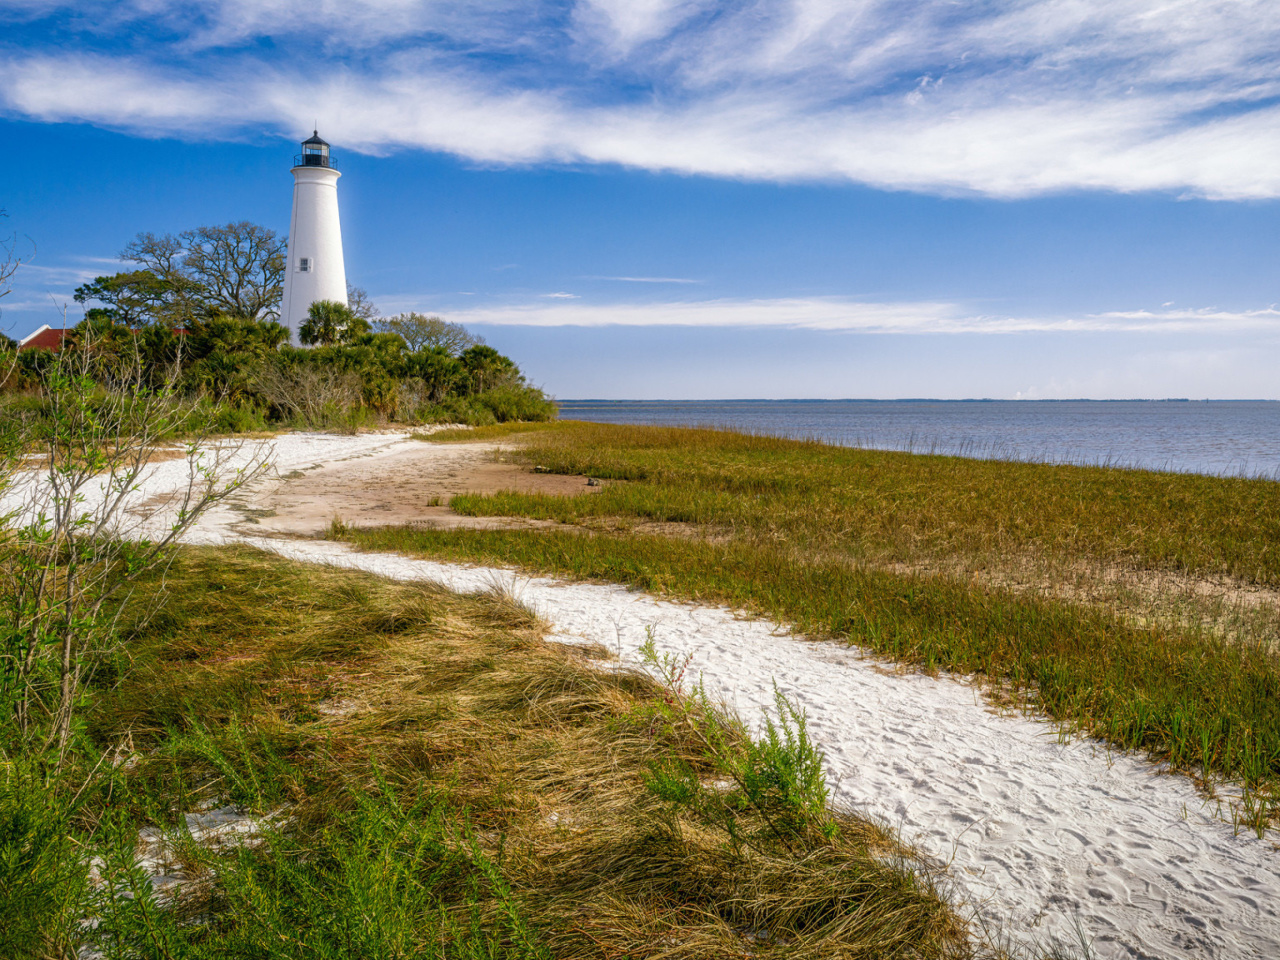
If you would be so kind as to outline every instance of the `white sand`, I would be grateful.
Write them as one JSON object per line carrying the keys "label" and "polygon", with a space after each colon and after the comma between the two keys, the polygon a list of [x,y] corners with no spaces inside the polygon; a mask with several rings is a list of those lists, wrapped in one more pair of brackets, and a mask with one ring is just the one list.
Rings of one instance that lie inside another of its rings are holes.
{"label": "white sand", "polygon": [[[738,619],[726,609],[665,601],[617,587],[524,578],[510,571],[351,552],[339,543],[256,538],[243,541],[297,560],[339,565],[405,580],[430,580],[460,591],[484,590],[505,579],[552,624],[560,641],[601,643],[632,663],[650,625],[662,650],[692,654],[691,674],[750,720],[772,705],[774,683],[808,712],[811,734],[825,751],[835,802],[889,821],[925,850],[949,862],[959,889],[1010,934],[1073,942],[1082,931],[1099,957],[1218,958],[1280,958],[1280,857],[1274,844],[1216,819],[1187,779],[1166,774],[1139,758],[1113,755],[1087,741],[1062,744],[1052,723],[995,714],[972,686],[960,680],[899,673],[853,649],[796,639],[769,623]],[[398,436],[345,438],[293,435],[275,443],[279,473],[354,456],[374,456],[406,442]],[[228,543],[235,512],[226,507],[205,518],[191,540]],[[160,464],[144,489],[149,497],[185,476],[182,465]]]}

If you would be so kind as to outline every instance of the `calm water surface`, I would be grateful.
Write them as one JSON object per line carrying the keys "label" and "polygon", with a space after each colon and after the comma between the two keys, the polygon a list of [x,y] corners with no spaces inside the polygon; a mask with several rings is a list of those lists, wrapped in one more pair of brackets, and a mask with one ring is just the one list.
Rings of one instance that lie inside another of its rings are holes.
{"label": "calm water surface", "polygon": [[789,437],[811,437],[837,444],[1008,459],[1116,465],[1178,471],[1280,478],[1280,402],[1268,401],[712,401],[623,401],[561,400],[561,418],[614,423],[715,426]]}

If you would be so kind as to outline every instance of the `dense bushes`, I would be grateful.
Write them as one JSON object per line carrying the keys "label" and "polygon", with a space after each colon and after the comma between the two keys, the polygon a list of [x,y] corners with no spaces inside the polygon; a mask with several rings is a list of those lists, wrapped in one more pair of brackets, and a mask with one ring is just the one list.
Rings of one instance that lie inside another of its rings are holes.
{"label": "dense bushes", "polygon": [[[350,430],[377,422],[459,422],[478,425],[515,420],[552,420],[556,404],[527,382],[514,362],[458,325],[412,313],[381,319],[362,291],[352,290],[351,304],[317,301],[300,331],[303,349],[289,344],[289,331],[276,320],[279,300],[279,244],[269,232],[245,223],[166,238],[140,236],[125,254],[145,268],[98,279],[77,289],[76,300],[87,305],[85,319],[64,339],[63,349],[86,353],[103,381],[133,380],[140,389],[176,384],[178,392],[207,404],[210,420],[220,432],[245,432],[283,425],[305,428]],[[254,261],[235,265],[258,278],[251,298],[244,303],[218,295],[218,263],[202,254],[193,265],[178,257],[186,239],[217,249],[216,244],[239,235],[260,241]],[[10,410],[25,403],[38,411],[51,353],[29,349],[4,366],[0,384]]]}

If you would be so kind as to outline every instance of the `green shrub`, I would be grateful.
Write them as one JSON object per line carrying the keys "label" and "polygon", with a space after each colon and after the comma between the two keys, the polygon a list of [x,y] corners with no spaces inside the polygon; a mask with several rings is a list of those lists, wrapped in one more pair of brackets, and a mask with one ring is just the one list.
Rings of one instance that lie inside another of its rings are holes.
{"label": "green shrub", "polygon": [[50,783],[38,772],[36,763],[3,762],[0,766],[0,955],[11,960],[41,960],[53,956],[63,956],[75,937],[82,918],[77,909],[86,901],[88,887],[88,864],[82,847],[75,842],[69,827],[71,813]]}
{"label": "green shrub", "polygon": [[809,737],[805,713],[774,687],[776,720],[766,713],[762,737],[752,737],[742,721],[717,709],[699,682],[689,694],[681,689],[690,659],[658,654],[651,627],[640,651],[643,660],[658,676],[666,692],[665,719],[693,733],[704,754],[711,759],[719,784],[708,786],[684,758],[667,758],[651,766],[645,779],[647,790],[661,801],[699,813],[710,824],[726,832],[734,845],[751,839],[740,831],[742,814],[753,811],[765,822],[768,831],[787,848],[806,835],[831,837],[832,822],[828,812],[829,793],[824,776],[824,754]]}
{"label": "green shrub", "polygon": [[438,403],[426,404],[415,411],[412,418],[413,422],[428,424],[437,423],[455,423],[473,426],[486,426],[498,423],[493,411],[471,398],[452,396]]}
{"label": "green shrub", "polygon": [[40,416],[47,410],[47,402],[41,397],[37,395],[28,395],[16,394],[4,396],[0,403],[0,417],[11,418],[16,418],[24,416]]}
{"label": "green shrub", "polygon": [[285,421],[285,425],[293,429],[305,431],[330,432],[345,434],[355,434],[361,429],[373,425],[376,421],[376,415],[370,408],[327,403],[314,414],[306,416],[296,416]]}
{"label": "green shrub", "polygon": [[[473,344],[459,356],[439,344],[414,350],[395,332],[370,332],[368,323],[340,304],[328,301],[315,303],[302,340],[316,345],[302,349],[288,343],[288,331],[277,322],[213,311],[188,318],[182,330],[158,325],[134,327],[96,306],[67,339],[67,350],[90,359],[91,375],[97,383],[130,382],[154,389],[170,389],[187,402],[201,398],[210,428],[220,433],[259,431],[276,422],[302,429],[352,432],[378,418],[425,423],[451,422],[479,426],[512,421],[554,420],[558,409],[540,390],[528,385],[515,363],[485,344]],[[8,379],[0,385],[10,412],[42,415],[41,396],[56,356],[46,351],[21,352]],[[35,394],[24,406],[22,394]]]}
{"label": "green shrub", "polygon": [[536,388],[515,385],[504,386],[469,397],[452,396],[436,403],[426,403],[407,413],[406,421],[420,423],[457,423],[472,426],[489,426],[499,423],[519,421],[550,421],[556,418],[558,411],[556,404]]}
{"label": "green shrub", "polygon": [[262,409],[251,403],[242,403],[222,402],[212,406],[210,413],[213,433],[245,433],[266,431],[270,429],[265,413]]}
{"label": "green shrub", "polygon": [[513,385],[505,385],[474,396],[475,403],[489,410],[497,422],[520,421],[554,421],[559,411],[554,401],[548,399],[542,391],[534,387]]}
{"label": "green shrub", "polygon": [[[242,848],[234,864],[224,867],[222,880],[228,909],[222,920],[223,934],[202,945],[210,955],[274,958],[346,958],[435,956],[468,960],[500,956],[518,960],[549,959],[496,867],[469,836],[458,834],[444,807],[424,798],[404,805],[385,787],[380,793],[355,793],[346,820],[325,830],[318,844],[302,845],[283,834],[272,835],[260,849]],[[500,907],[483,921],[478,904],[491,896]],[[457,910],[457,900],[466,901],[471,910]]]}

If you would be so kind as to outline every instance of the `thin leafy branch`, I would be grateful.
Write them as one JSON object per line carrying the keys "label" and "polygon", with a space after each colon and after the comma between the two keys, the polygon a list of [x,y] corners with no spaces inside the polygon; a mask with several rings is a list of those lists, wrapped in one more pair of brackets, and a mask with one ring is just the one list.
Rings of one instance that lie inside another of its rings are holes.
{"label": "thin leafy branch", "polygon": [[[171,561],[177,544],[204,513],[258,475],[267,464],[267,449],[240,441],[212,441],[198,404],[179,395],[173,373],[159,386],[150,386],[139,357],[124,365],[117,354],[107,364],[89,342],[56,355],[45,370],[42,410],[15,425],[22,449],[41,466],[21,475],[10,491],[11,513],[0,548],[0,706],[12,721],[21,740],[65,757],[72,734],[83,680],[111,649],[115,623],[138,577]],[[147,481],[164,456],[175,456],[184,475],[172,494],[148,500]],[[179,448],[170,438],[178,433],[188,438]]]}

